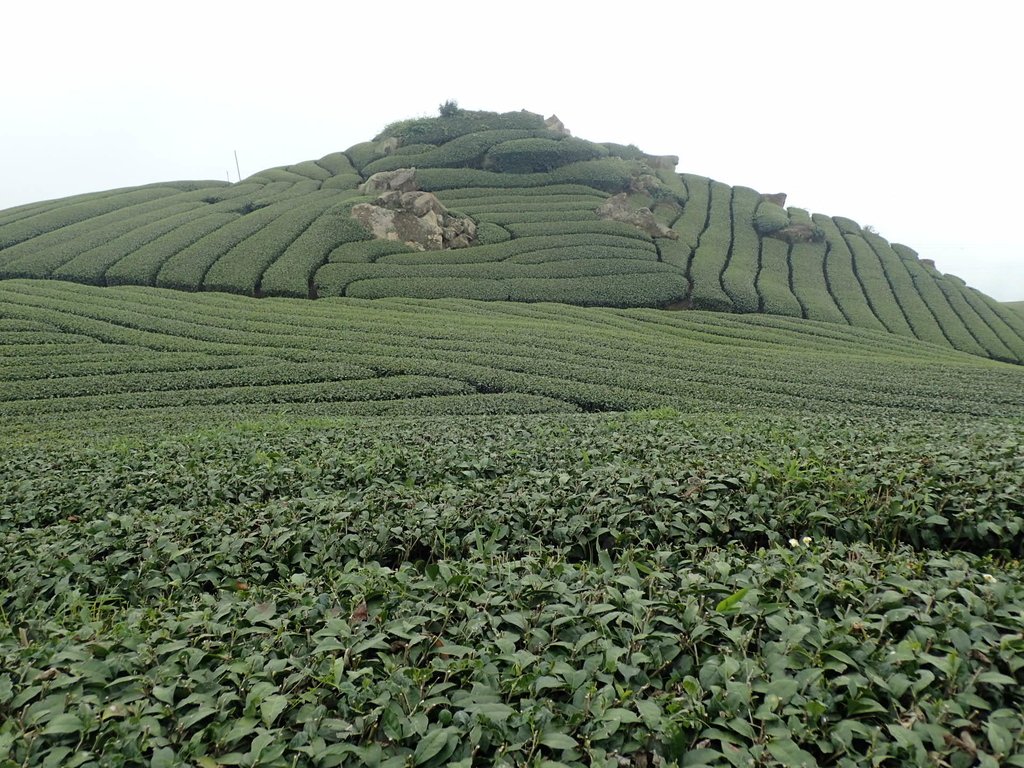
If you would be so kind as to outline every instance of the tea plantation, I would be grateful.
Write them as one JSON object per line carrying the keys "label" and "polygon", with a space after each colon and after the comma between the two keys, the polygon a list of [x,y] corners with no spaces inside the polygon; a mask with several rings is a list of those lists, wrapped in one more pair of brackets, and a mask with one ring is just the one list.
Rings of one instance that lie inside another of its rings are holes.
{"label": "tea plantation", "polygon": [[[0,212],[0,279],[48,278],[102,286],[133,285],[263,296],[315,297],[319,296],[447,298],[565,303],[583,306],[691,308],[803,318],[883,331],[1005,361],[1024,363],[1024,317],[939,270],[909,247],[891,242],[847,218],[783,207],[784,198],[674,170],[677,158],[649,156],[635,147],[577,139],[532,112],[490,113],[455,109],[440,117],[409,120],[390,125],[374,139],[315,160],[263,171],[236,183],[196,181],[161,183],[30,204]],[[378,193],[363,186],[371,176],[414,167],[417,189],[434,194],[448,210],[473,220],[477,235],[467,248],[422,251],[396,241],[377,239],[350,216],[353,206],[373,202]],[[598,210],[614,196],[630,211],[648,210],[648,226],[606,216]]]}
{"label": "tea plantation", "polygon": [[[170,767],[500,766],[644,768],[659,766],[1024,766],[1024,366],[1024,318],[851,221],[783,207],[751,190],[672,171],[634,147],[586,143],[545,126],[539,115],[460,112],[402,123],[343,153],[261,173],[239,184],[182,183],[108,192],[0,211],[0,748],[0,768],[121,766]],[[467,247],[424,251],[372,236],[348,215],[369,175],[409,167],[449,210],[474,219],[477,241]],[[677,237],[599,216],[596,209],[623,191]]]}

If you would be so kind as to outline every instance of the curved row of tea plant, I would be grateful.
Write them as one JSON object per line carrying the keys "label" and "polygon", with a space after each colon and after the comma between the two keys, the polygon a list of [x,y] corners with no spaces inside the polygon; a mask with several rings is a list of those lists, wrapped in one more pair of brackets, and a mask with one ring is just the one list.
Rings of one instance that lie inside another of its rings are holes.
{"label": "curved row of tea plant", "polygon": [[31,424],[45,432],[73,422],[131,421],[156,416],[202,421],[202,408],[280,409],[297,414],[419,413],[575,410],[623,410],[668,405],[689,411],[741,409],[750,405],[821,412],[848,406],[911,413],[1020,414],[1024,406],[1019,369],[891,335],[832,324],[758,314],[681,313],[492,302],[330,299],[308,302],[129,288],[104,289],[47,281],[0,282],[0,322],[7,324],[0,345],[0,412],[10,433]]}

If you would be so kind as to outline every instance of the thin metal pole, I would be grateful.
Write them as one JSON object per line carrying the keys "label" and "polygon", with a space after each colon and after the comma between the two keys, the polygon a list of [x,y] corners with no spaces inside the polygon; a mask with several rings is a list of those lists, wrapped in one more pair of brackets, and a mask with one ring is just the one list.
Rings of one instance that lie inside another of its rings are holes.
{"label": "thin metal pole", "polygon": [[236,163],[236,171],[238,175],[238,179],[240,182],[241,178],[241,177],[238,159],[238,155],[237,150],[234,150],[234,155]]}

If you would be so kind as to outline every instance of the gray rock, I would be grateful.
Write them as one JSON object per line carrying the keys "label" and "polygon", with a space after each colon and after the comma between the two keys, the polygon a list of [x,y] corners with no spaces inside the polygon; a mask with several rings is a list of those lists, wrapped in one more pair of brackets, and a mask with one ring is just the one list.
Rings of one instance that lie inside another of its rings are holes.
{"label": "gray rock", "polygon": [[422,191],[417,188],[414,169],[400,169],[372,175],[362,187],[365,192],[380,191],[374,203],[364,203],[353,206],[351,215],[371,232],[376,238],[403,242],[419,250],[441,250],[471,246],[476,238],[476,226],[472,219],[452,215],[433,193]]}
{"label": "gray rock", "polygon": [[607,199],[597,210],[597,214],[602,218],[623,222],[634,226],[642,230],[654,238],[678,239],[678,233],[659,222],[649,208],[644,207],[637,209],[632,208],[628,193],[621,193]]}
{"label": "gray rock", "polygon": [[571,136],[571,133],[557,116],[554,114],[544,120],[544,125],[547,129],[565,136]]}
{"label": "gray rock", "polygon": [[388,191],[407,192],[414,191],[419,189],[417,181],[415,168],[403,168],[390,171],[383,171],[372,175],[358,188],[364,193],[384,192]]}

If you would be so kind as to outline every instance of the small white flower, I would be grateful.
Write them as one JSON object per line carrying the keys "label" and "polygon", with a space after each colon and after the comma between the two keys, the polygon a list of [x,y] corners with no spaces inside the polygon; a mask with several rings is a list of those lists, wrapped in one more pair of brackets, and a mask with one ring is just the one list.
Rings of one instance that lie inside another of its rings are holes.
{"label": "small white flower", "polygon": [[982,574],[982,578],[988,583],[993,584],[997,581],[995,577],[990,574],[984,573],[986,574]]}
{"label": "small white flower", "polygon": [[794,538],[790,538],[789,541],[789,545],[794,548],[799,546],[799,542],[798,540]]}
{"label": "small white flower", "polygon": [[809,536],[805,536],[802,538],[802,542],[804,546],[809,546],[812,542],[812,538]]}

